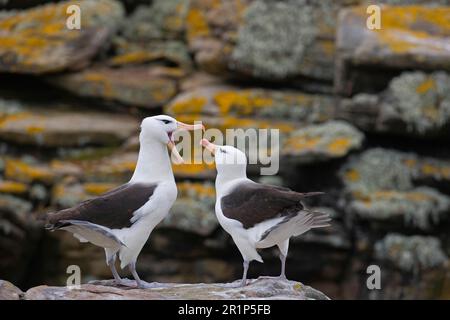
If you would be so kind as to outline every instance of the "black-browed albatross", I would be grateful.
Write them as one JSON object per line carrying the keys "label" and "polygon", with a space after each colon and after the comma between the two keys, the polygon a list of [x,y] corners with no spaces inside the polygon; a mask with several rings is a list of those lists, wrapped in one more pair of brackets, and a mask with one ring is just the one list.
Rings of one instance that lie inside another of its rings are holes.
{"label": "black-browed albatross", "polygon": [[183,160],[175,147],[173,135],[177,130],[188,130],[205,129],[201,124],[189,125],[177,121],[173,118],[165,115],[144,118],[141,124],[141,131],[139,136],[140,148],[136,168],[129,182],[93,199],[87,200],[74,207],[57,212],[48,214],[46,229],[55,230],[59,229],[69,231],[82,242],[89,242],[105,249],[107,265],[110,267],[115,280],[121,284],[127,284],[118,274],[115,267],[116,256],[118,255],[121,269],[127,265],[135,280],[138,287],[145,287],[149,285],[141,281],[136,271],[136,261],[139,254],[155,226],[167,215],[177,196],[177,190],[167,148],[171,151],[177,162],[182,164]]}
{"label": "black-browed albatross", "polygon": [[283,187],[269,185],[257,183],[247,178],[246,172],[247,160],[246,155],[241,151],[231,146],[218,146],[203,138],[200,143],[215,156],[217,175],[215,184],[216,190],[216,201],[215,210],[219,223],[232,237],[244,260],[244,268],[241,286],[246,286],[247,274],[250,261],[254,260],[264,262],[256,250],[276,246],[278,246],[280,252],[281,268],[280,279],[286,279],[285,272],[285,263],[288,251],[290,237],[300,235],[314,228],[325,227],[329,226],[330,217],[326,214],[309,210],[300,202],[306,197],[322,194],[321,192],[299,193]]}

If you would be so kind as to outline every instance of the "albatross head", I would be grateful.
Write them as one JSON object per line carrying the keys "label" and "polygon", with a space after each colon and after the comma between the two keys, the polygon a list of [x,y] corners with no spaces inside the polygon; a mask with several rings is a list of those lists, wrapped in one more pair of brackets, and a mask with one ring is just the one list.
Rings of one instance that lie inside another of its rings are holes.
{"label": "albatross head", "polygon": [[204,147],[213,154],[215,158],[216,168],[219,175],[230,178],[241,178],[246,176],[247,157],[244,152],[234,147],[225,145],[226,146],[221,146],[214,144],[210,142],[206,139],[202,139],[200,143]]}
{"label": "albatross head", "polygon": [[200,129],[205,130],[204,126],[201,124],[190,125],[180,122],[173,118],[169,116],[165,115],[157,115],[159,116],[148,117],[143,120],[141,124],[140,142],[142,146],[147,143],[156,141],[162,144],[167,145],[169,149],[173,154],[177,163],[182,163],[184,162],[182,158],[178,152],[175,146],[174,139],[174,133],[181,130],[191,130],[189,131]]}

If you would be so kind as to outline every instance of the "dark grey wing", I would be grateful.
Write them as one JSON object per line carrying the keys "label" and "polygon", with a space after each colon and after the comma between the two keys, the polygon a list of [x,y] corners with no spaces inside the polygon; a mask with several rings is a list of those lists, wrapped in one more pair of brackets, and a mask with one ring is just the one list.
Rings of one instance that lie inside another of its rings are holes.
{"label": "dark grey wing", "polygon": [[133,217],[133,213],[145,204],[153,194],[158,184],[128,183],[95,198],[85,201],[74,207],[67,209],[48,215],[48,223],[50,229],[56,229],[65,225],[63,221],[72,220],[85,221],[112,229],[118,229],[130,227],[133,223],[129,220]]}
{"label": "dark grey wing", "polygon": [[260,184],[252,182],[245,182],[237,185],[229,194],[221,198],[221,208],[225,217],[240,221],[246,229],[250,228],[259,223],[273,218],[295,214],[305,208],[300,201],[308,196],[317,195],[323,193],[301,193],[295,192],[287,188],[269,185]]}

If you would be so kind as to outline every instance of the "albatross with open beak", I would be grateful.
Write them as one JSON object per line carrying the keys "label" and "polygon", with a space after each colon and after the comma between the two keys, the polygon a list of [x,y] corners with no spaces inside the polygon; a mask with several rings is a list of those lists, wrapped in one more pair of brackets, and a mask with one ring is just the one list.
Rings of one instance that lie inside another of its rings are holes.
{"label": "albatross with open beak", "polygon": [[177,130],[189,130],[204,129],[202,124],[188,125],[177,121],[173,118],[165,115],[144,118],[139,138],[140,146],[137,164],[134,173],[129,182],[95,198],[85,201],[74,207],[47,215],[47,229],[52,230],[59,229],[69,231],[82,242],[89,242],[105,249],[107,266],[109,266],[116,281],[127,286],[128,282],[120,278],[115,267],[116,256],[118,256],[121,268],[128,267],[134,278],[138,287],[146,287],[150,285],[140,279],[136,271],[136,262],[139,254],[155,226],[165,218],[177,197],[177,190],[168,152],[167,146],[177,162],[182,163],[182,158],[175,147],[173,135]]}
{"label": "albatross with open beak", "polygon": [[203,138],[200,143],[215,156],[217,175],[215,184],[216,190],[216,199],[215,212],[221,226],[231,235],[243,258],[244,269],[241,286],[246,285],[247,273],[250,261],[254,260],[264,262],[256,250],[276,246],[280,249],[281,269],[280,279],[286,279],[285,272],[285,263],[288,251],[290,237],[300,235],[313,228],[328,227],[330,219],[327,214],[308,210],[301,202],[304,198],[321,194],[321,192],[299,193],[283,187],[256,183],[246,177],[247,158],[243,152],[231,146],[218,146]]}

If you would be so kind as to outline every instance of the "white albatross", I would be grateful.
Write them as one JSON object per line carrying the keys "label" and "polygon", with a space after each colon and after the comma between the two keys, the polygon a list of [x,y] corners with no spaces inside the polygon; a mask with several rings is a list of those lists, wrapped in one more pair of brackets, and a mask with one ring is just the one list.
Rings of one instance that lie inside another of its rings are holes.
{"label": "white albatross", "polygon": [[165,115],[144,118],[141,124],[141,130],[139,138],[140,148],[136,168],[129,182],[97,197],[85,201],[74,207],[46,215],[47,230],[65,230],[71,232],[81,242],[88,242],[104,248],[107,262],[117,283],[127,285],[127,281],[121,279],[115,267],[116,256],[118,256],[121,268],[128,267],[134,278],[138,287],[148,287],[149,285],[140,279],[136,271],[136,262],[139,254],[155,226],[165,218],[177,197],[177,189],[167,148],[171,151],[177,161],[182,164],[183,160],[176,149],[173,137],[175,131],[182,130],[188,130],[205,129],[201,124],[189,125],[177,121],[173,118]]}
{"label": "white albatross", "polygon": [[300,235],[313,228],[328,227],[330,219],[327,214],[308,210],[300,201],[306,197],[322,194],[321,192],[299,193],[287,188],[257,183],[247,178],[246,172],[247,160],[246,155],[241,151],[231,146],[218,146],[203,138],[200,143],[214,155],[217,172],[215,184],[216,190],[216,199],[215,210],[219,223],[232,238],[239,250],[243,258],[243,276],[240,286],[246,286],[247,274],[250,261],[254,260],[264,262],[256,250],[276,246],[280,249],[281,270],[280,279],[286,279],[285,272],[285,264],[289,246],[290,237]]}

